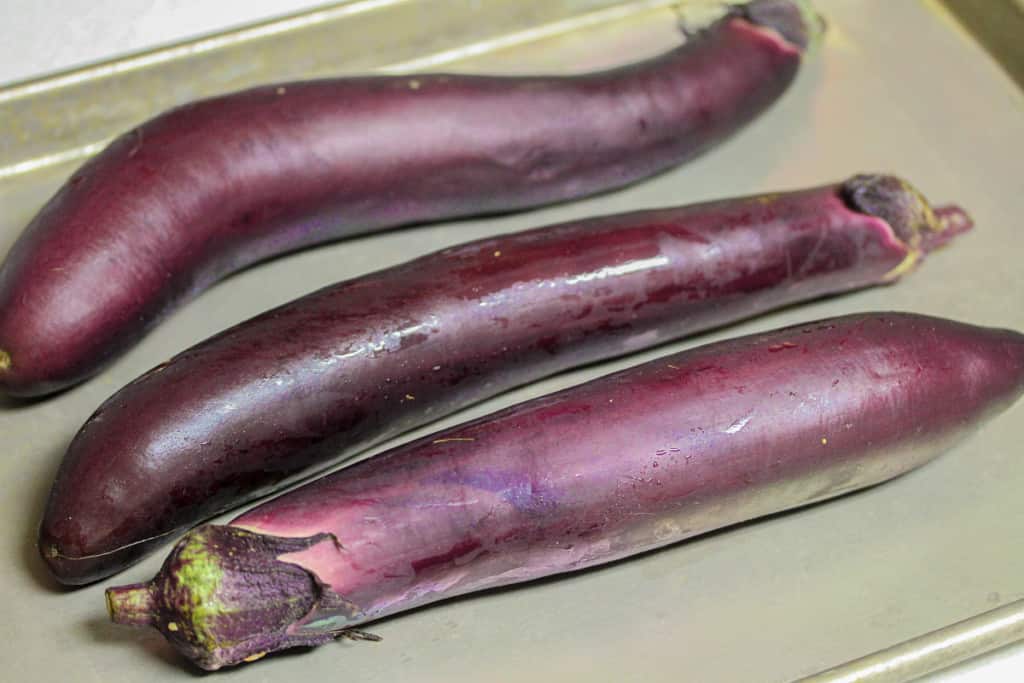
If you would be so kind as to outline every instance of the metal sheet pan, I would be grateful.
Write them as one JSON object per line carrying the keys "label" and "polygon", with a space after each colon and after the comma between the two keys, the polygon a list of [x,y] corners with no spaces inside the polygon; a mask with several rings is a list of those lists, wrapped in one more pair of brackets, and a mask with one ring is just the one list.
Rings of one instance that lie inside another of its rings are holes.
{"label": "metal sheet pan", "polygon": [[[891,170],[907,176],[935,200],[956,200],[971,210],[979,227],[950,250],[934,255],[920,273],[900,284],[775,313],[681,344],[560,376],[486,402],[407,438],[696,343],[828,315],[875,309],[912,310],[1024,330],[1024,243],[1019,224],[1024,211],[1024,97],[976,43],[932,1],[818,0],[831,26],[823,48],[778,106],[727,144],[691,164],[620,192],[498,219],[460,221],[357,239],[282,258],[231,278],[186,307],[98,378],[46,402],[0,404],[0,426],[7,451],[0,462],[0,599],[5,608],[0,649],[7,680],[185,680],[191,670],[156,636],[107,624],[100,585],[68,592],[52,585],[33,549],[37,520],[63,449],[79,425],[112,391],[184,347],[271,306],[330,283],[460,241],[572,217],[808,185],[866,170]],[[1019,405],[937,462],[894,482],[826,504],[740,526],[598,570],[426,608],[377,623],[382,644],[338,642],[298,656],[276,656],[222,675],[233,680],[309,679],[375,681],[635,680],[782,681],[805,675],[1024,597],[1024,507],[1020,503],[1024,405]],[[6,250],[23,226],[78,162],[112,134],[177,101],[263,81],[374,70],[571,71],[626,62],[658,51],[680,40],[670,2],[593,0],[459,2],[363,0],[0,90],[0,250]],[[117,577],[121,583],[153,575],[163,557],[155,556]]]}

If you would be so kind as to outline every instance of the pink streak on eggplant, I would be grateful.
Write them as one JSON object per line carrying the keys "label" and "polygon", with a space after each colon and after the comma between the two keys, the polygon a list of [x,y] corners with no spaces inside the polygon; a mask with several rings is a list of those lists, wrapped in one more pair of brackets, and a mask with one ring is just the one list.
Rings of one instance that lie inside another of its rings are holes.
{"label": "pink streak on eggplant", "polygon": [[[228,526],[203,526],[184,537],[153,582],[108,590],[108,603],[115,622],[154,626],[202,668],[214,669],[277,649],[323,643],[352,626],[449,597],[607,563],[732,524],[819,501],[890,479],[929,461],[1024,393],[1024,334],[906,313],[871,313],[836,318],[717,343],[658,360],[510,408],[407,444],[307,485],[241,515]],[[200,587],[214,611],[198,617],[180,607]],[[224,579],[217,585],[198,586],[189,578],[199,566],[221,569]]]}
{"label": "pink streak on eggplant", "polygon": [[775,101],[793,79],[802,59],[798,41],[804,28],[800,14],[788,0],[760,27],[742,7],[662,57],[611,71],[570,77],[494,77],[443,75],[335,79],[263,87],[178,107],[127,133],[75,173],[28,226],[0,267],[0,388],[14,396],[44,395],[84,380],[135,343],[167,313],[227,275],[263,259],[340,238],[413,223],[526,208],[614,189],[674,166],[728,137]]}
{"label": "pink streak on eggplant", "polygon": [[[503,391],[570,368],[646,348],[791,303],[888,281],[920,261],[923,236],[946,229],[912,187],[892,176],[857,176],[846,183],[783,194],[759,196],[584,220],[456,246],[395,267],[325,288],[225,331],[138,378],[106,401],[73,438],[52,489],[40,531],[39,549],[50,570],[63,583],[78,584],[100,579],[134,562],[172,534],[376,443]],[[849,206],[867,200],[888,222]]]}

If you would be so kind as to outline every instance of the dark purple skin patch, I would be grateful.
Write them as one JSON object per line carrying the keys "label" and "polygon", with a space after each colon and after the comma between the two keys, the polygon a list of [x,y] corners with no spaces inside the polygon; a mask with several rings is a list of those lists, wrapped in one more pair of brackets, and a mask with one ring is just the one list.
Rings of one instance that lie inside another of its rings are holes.
{"label": "dark purple skin patch", "polygon": [[[307,645],[381,617],[454,596],[599,565],[729,525],[819,501],[891,479],[930,461],[1017,400],[1024,391],[1024,334],[908,313],[868,313],[831,319],[725,341],[672,355],[424,437],[308,484],[241,515],[228,526],[206,526],[187,534],[153,583],[113,590],[113,595],[175,595],[179,582],[196,583],[176,569],[182,547],[207,546],[210,535],[267,538],[244,564],[216,549],[206,552],[206,566],[250,567],[259,586],[275,562],[287,567],[278,590],[262,587],[271,609],[241,588],[250,579],[241,571],[218,583],[216,610],[245,616],[214,627],[204,642],[171,642],[203,668],[217,668],[290,645],[284,636],[304,638]],[[189,613],[118,604],[110,612],[116,622],[160,627],[167,619],[190,619]],[[500,472],[517,472],[509,481],[535,481],[532,505],[503,496]],[[301,610],[280,605],[282,593],[300,600]],[[304,613],[293,627],[283,623],[298,611]],[[295,570],[307,572],[303,585]]]}
{"label": "dark purple skin patch", "polygon": [[[39,549],[53,574],[64,583],[88,583],[123,569],[175,533],[376,443],[503,391],[573,367],[623,355],[796,302],[886,282],[914,269],[926,252],[921,235],[954,230],[916,207],[927,202],[903,181],[895,180],[900,189],[886,206],[891,224],[858,209],[846,195],[845,184],[582,220],[456,246],[395,267],[325,288],[222,332],[136,379],[107,400],[74,437],[57,475],[40,529]],[[564,406],[547,418],[573,422],[587,406]],[[858,188],[875,182],[893,185],[889,176],[858,177]]]}
{"label": "dark purple skin patch", "polygon": [[566,200],[620,187],[677,165],[721,142],[767,109],[790,85],[802,61],[801,48],[785,40],[803,20],[795,5],[771,1],[790,10],[761,17],[742,7],[659,58],[608,71],[571,77],[493,77],[437,74],[324,80],[266,86],[177,107],[123,135],[76,172],[29,224],[0,267],[0,389],[13,395],[38,397],[88,378],[135,343],[170,312],[228,274],[274,256],[330,241],[393,227],[463,216],[506,212]]}

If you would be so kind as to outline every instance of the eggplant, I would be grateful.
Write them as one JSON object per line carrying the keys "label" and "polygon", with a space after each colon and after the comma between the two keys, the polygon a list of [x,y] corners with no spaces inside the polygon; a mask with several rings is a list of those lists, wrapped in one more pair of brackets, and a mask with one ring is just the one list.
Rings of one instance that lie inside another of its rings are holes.
{"label": "eggplant", "polygon": [[659,58],[608,71],[568,77],[506,77],[442,75],[348,78],[270,85],[177,107],[126,133],[77,171],[29,224],[0,267],[0,390],[16,396],[38,396],[64,389],[91,376],[138,341],[175,308],[229,274],[273,256],[333,240],[414,223],[523,209],[617,188],[672,167],[724,140],[771,105],[793,80],[818,20],[795,0],[756,0],[729,10],[725,17]]}
{"label": "eggplant", "polygon": [[923,197],[898,177],[865,175],[824,187],[583,220],[460,245],[315,292],[236,326],[184,352],[133,381],[102,404],[72,440],[53,484],[40,530],[39,549],[51,572],[64,584],[88,583],[120,570],[181,531],[209,517],[278,488],[381,441],[506,390],[573,367],[629,353],[799,301],[892,281],[913,269],[927,252],[971,226],[968,217],[954,206],[933,211]]}
{"label": "eggplant", "polygon": [[1024,334],[907,313],[867,313],[820,321],[698,347],[521,404],[399,447],[294,490],[223,525],[203,525],[180,540],[153,581],[108,589],[108,609],[114,622],[157,628],[179,651],[202,668],[211,670],[254,659],[274,650],[323,644],[370,621],[450,597],[600,565],[714,530],[881,483],[924,464],[1014,402],[1024,391]]}

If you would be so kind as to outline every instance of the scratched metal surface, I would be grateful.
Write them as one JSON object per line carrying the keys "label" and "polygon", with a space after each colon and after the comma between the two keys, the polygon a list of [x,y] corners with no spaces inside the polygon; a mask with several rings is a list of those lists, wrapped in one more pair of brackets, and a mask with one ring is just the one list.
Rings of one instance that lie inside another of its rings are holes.
{"label": "scratched metal surface", "polygon": [[[822,49],[777,107],[731,141],[690,165],[617,193],[499,219],[460,221],[348,241],[277,260],[231,278],[186,307],[98,378],[46,402],[0,405],[0,428],[7,451],[0,464],[0,598],[0,651],[7,680],[187,681],[193,674],[155,634],[129,631],[106,623],[101,585],[61,592],[48,580],[32,546],[43,499],[68,439],[97,405],[118,387],[186,346],[251,315],[336,280],[378,268],[452,243],[577,216],[809,185],[867,170],[890,170],[907,176],[934,200],[955,200],[971,210],[978,228],[902,283],[771,314],[698,339],[557,377],[477,406],[417,434],[697,343],[829,315],[875,309],[911,310],[1024,330],[1024,248],[1019,218],[1024,212],[1020,159],[1024,146],[1024,98],[1002,71],[930,1],[820,0],[831,28]],[[932,465],[896,481],[833,502],[710,535],[599,570],[431,607],[377,623],[381,644],[338,643],[300,654],[273,657],[219,675],[229,680],[486,681],[550,680],[783,681],[873,651],[1024,595],[1024,506],[1020,505],[1024,404],[1018,405]],[[450,43],[431,35],[418,47],[373,63],[339,60],[338,71],[358,71],[441,53],[444,69],[483,71],[565,71],[608,65],[651,54],[678,41],[672,12],[632,3],[568,2],[541,9],[503,41],[500,29],[476,36],[472,22],[448,17]],[[78,162],[54,163],[22,166],[0,179],[0,251],[5,251],[20,229]],[[3,137],[4,167],[70,150],[108,133],[85,125],[70,137],[34,135],[31,146]],[[310,35],[301,23],[260,46],[284,56],[261,63],[303,74],[301,43]],[[128,118],[156,105],[147,93],[110,76],[93,83],[117,103],[136,97]],[[203,53],[204,64],[235,74],[247,52],[230,48]],[[118,583],[147,579],[162,560],[155,556],[117,577]],[[180,93],[193,92],[188,73],[180,55],[170,57]],[[475,45],[468,56],[445,52],[454,45]],[[603,14],[573,26],[580,9]],[[403,3],[378,3],[385,12]]]}

